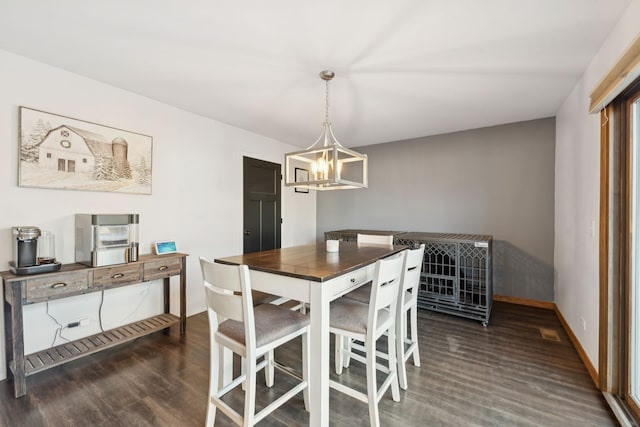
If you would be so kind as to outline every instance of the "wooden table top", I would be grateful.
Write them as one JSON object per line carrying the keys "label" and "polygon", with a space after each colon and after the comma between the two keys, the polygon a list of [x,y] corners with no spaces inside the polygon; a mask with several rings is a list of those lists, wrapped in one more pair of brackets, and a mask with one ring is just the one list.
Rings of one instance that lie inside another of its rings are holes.
{"label": "wooden table top", "polygon": [[349,272],[373,263],[378,260],[402,251],[406,246],[395,245],[391,246],[378,245],[364,246],[359,246],[354,242],[341,242],[339,252],[327,253],[325,241],[314,244],[277,249],[215,259],[215,262],[234,265],[246,264],[252,270],[260,271],[304,279],[313,281],[324,282]]}

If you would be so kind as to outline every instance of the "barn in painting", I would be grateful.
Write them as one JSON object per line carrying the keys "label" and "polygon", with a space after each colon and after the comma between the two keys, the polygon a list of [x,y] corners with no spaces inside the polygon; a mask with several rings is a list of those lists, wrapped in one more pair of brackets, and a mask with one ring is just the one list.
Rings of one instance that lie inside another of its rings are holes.
{"label": "barn in painting", "polygon": [[97,162],[112,161],[116,171],[124,171],[128,166],[127,156],[128,144],[124,138],[119,137],[110,142],[105,139],[102,135],[66,125],[62,125],[49,131],[38,145],[39,166],[48,169],[68,172],[95,173]]}

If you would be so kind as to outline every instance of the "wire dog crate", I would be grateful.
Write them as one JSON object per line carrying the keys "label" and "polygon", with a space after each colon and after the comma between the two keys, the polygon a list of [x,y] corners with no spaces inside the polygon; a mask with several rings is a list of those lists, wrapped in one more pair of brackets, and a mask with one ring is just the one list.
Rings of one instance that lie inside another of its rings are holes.
{"label": "wire dog crate", "polygon": [[484,327],[488,325],[492,302],[492,236],[486,235],[411,232],[394,235],[394,244],[410,246],[416,248],[425,243],[425,252],[418,296],[418,307],[469,318],[481,321]]}

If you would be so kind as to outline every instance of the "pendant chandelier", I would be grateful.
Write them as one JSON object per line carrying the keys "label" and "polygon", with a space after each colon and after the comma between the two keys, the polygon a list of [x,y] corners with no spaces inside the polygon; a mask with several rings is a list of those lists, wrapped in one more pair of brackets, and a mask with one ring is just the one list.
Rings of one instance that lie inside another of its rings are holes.
{"label": "pendant chandelier", "polygon": [[321,134],[314,144],[305,150],[285,154],[285,185],[304,189],[325,190],[364,188],[368,187],[367,178],[367,156],[344,147],[338,142],[333,133],[329,119],[329,82],[336,75],[331,71],[325,70],[319,73],[326,85],[325,110],[325,120]]}

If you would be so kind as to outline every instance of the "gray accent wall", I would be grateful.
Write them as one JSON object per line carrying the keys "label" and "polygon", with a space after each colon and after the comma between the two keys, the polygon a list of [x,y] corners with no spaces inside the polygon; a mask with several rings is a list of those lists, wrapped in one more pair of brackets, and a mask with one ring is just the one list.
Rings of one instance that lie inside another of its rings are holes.
{"label": "gray accent wall", "polygon": [[317,238],[323,240],[325,231],[351,228],[388,230],[488,234],[494,237],[493,260],[494,294],[546,301],[554,301],[554,192],[555,118],[536,120],[356,148],[360,152],[367,154],[369,159],[369,189],[317,192]]}

